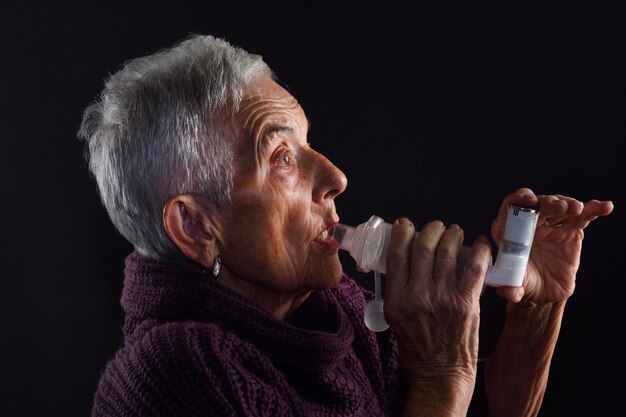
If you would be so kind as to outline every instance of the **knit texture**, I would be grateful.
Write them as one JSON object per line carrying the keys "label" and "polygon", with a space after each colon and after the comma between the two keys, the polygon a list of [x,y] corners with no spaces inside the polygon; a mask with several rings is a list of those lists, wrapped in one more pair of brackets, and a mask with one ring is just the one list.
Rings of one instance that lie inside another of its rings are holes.
{"label": "knit texture", "polygon": [[365,304],[372,296],[346,275],[333,290],[315,292],[294,312],[288,321],[279,321],[255,303],[206,276],[149,260],[133,252],[126,260],[122,305],[125,312],[124,345],[108,364],[101,378],[94,402],[92,416],[391,416],[400,415],[405,392],[399,369],[397,351],[392,332],[373,333],[364,326],[362,317]]}

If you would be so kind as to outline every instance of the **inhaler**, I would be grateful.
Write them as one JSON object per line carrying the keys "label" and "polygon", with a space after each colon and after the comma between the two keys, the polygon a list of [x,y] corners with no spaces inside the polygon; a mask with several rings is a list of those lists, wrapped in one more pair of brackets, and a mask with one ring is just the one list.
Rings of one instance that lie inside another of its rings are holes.
{"label": "inhaler", "polygon": [[[387,249],[391,233],[391,225],[378,216],[372,216],[367,222],[354,227],[341,224],[335,225],[330,232],[333,239],[337,241],[340,249],[348,251],[356,262],[358,270],[362,272],[374,271],[375,277],[375,299],[369,302],[365,309],[364,318],[366,326],[374,331],[383,331],[389,328],[384,318],[383,305],[380,284],[380,274],[386,274]],[[504,231],[501,239],[495,264],[489,267],[485,280],[485,284],[492,287],[505,286],[521,286],[528,261],[538,218],[538,212],[533,209],[510,205],[508,211]],[[462,245],[457,264],[457,273],[462,273],[471,251],[470,247]]]}

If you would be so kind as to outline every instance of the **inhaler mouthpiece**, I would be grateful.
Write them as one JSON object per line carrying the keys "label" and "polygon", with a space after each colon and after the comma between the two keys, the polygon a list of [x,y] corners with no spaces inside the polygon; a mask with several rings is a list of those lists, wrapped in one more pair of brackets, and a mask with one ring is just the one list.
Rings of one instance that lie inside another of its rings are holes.
{"label": "inhaler mouthpiece", "polygon": [[355,228],[341,224],[337,224],[329,231],[332,238],[338,242],[339,248],[348,251],[355,260],[359,271],[364,272],[377,271],[375,272],[386,273],[386,268],[387,248],[390,238],[392,224],[385,223],[383,219],[377,216],[372,216],[367,222],[359,225]]}

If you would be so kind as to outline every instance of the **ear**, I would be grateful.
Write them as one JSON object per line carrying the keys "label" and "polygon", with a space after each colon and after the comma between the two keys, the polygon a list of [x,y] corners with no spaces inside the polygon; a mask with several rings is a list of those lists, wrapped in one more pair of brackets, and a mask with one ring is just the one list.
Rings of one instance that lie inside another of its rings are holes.
{"label": "ear", "polygon": [[167,200],[163,210],[163,222],[166,233],[184,256],[208,269],[212,268],[213,261],[219,253],[216,242],[216,225],[214,221],[214,211],[208,202],[191,195],[179,195]]}

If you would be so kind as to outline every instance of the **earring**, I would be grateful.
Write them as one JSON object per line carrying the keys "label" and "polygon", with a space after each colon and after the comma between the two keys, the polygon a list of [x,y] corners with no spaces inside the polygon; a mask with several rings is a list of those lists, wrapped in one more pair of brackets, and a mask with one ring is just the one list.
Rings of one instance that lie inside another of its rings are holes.
{"label": "earring", "polygon": [[217,255],[214,260],[213,269],[212,268],[212,273],[215,278],[217,278],[220,272],[221,267],[222,263],[222,260],[220,255]]}

